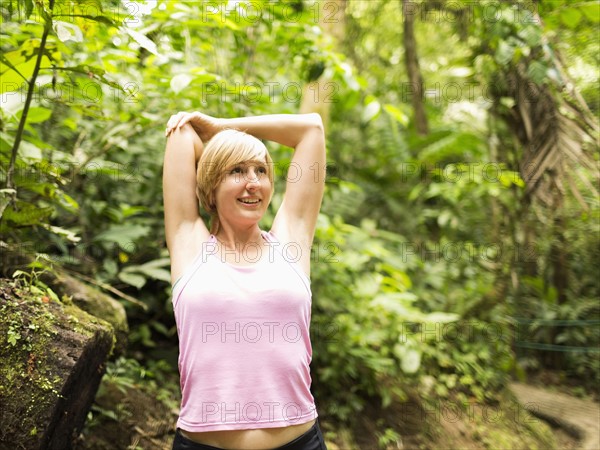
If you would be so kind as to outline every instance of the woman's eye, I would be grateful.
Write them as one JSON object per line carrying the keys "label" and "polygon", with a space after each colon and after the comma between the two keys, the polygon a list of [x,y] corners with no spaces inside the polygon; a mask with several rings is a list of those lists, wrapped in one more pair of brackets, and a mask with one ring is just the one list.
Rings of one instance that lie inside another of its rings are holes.
{"label": "woman's eye", "polygon": [[243,173],[242,172],[242,168],[240,167],[236,167],[232,169],[230,173],[235,174]]}
{"label": "woman's eye", "polygon": [[258,167],[258,172],[262,174],[266,174],[267,172],[266,168],[264,167],[260,167],[259,169]]}

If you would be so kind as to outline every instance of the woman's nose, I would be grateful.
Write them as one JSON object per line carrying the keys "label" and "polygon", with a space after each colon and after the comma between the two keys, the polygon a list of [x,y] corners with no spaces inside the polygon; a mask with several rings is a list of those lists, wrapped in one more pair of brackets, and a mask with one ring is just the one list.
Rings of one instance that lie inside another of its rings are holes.
{"label": "woman's nose", "polygon": [[246,181],[247,185],[255,186],[259,186],[260,179],[257,173],[257,172],[252,169],[249,169],[246,175]]}

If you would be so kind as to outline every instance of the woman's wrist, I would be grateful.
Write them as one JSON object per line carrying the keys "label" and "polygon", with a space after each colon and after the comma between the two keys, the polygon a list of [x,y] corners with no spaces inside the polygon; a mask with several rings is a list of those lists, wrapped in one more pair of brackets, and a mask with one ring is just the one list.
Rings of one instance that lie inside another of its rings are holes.
{"label": "woman's wrist", "polygon": [[233,128],[232,126],[228,125],[228,121],[231,119],[223,118],[214,118],[215,122],[215,127],[216,131],[213,135],[219,132],[229,128]]}

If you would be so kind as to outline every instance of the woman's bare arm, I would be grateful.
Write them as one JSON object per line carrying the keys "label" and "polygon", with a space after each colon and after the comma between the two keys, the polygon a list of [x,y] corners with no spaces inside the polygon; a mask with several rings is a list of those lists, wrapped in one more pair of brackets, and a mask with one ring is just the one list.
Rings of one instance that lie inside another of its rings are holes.
{"label": "woman's bare arm", "polygon": [[203,148],[202,142],[192,127],[188,125],[178,129],[168,137],[164,158],[163,177],[163,192],[166,242],[171,256],[171,270],[173,281],[180,275],[186,266],[195,256],[199,250],[197,243],[207,241],[209,233],[199,214],[199,205],[196,193],[196,165]]}

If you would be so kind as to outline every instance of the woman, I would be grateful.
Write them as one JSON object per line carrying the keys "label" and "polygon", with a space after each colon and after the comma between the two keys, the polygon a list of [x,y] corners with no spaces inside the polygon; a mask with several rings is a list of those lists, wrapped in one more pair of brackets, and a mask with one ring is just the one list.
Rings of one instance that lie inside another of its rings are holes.
{"label": "woman", "polygon": [[[274,115],[229,119],[219,119],[197,112],[180,112],[169,119],[166,131],[167,141],[163,178],[166,240],[170,254],[174,309],[180,343],[179,368],[181,376],[182,402],[173,449],[285,449],[320,450],[326,448],[318,423],[315,403],[310,391],[310,364],[312,352],[309,334],[311,297],[309,276],[311,247],[324,188],[325,168],[325,144],[322,121],[318,114]],[[271,140],[295,149],[287,179],[286,192],[269,232],[260,229],[259,222],[267,209],[273,193],[273,164],[266,148],[259,139]],[[211,216],[210,232],[199,215],[198,201]]]}

